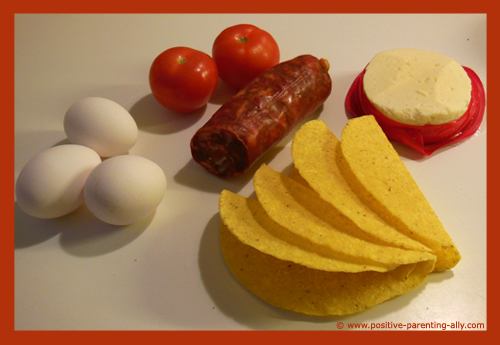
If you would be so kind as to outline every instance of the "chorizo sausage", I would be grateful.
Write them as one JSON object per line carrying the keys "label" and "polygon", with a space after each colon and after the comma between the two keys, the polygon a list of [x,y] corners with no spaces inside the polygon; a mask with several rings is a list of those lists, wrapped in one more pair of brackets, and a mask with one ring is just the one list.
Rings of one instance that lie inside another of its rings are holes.
{"label": "chorizo sausage", "polygon": [[240,91],[217,110],[204,126],[199,129],[192,138],[190,146],[193,159],[211,173],[223,178],[239,176],[248,170],[254,162],[285,137],[295,126],[314,112],[327,99],[331,92],[331,80],[328,73],[329,65],[327,60],[308,55],[303,55],[279,64],[264,72]]}

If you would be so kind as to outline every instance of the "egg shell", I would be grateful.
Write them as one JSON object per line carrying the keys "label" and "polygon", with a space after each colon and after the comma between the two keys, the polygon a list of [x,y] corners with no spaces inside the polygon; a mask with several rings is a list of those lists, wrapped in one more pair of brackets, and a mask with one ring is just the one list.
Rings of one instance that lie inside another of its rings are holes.
{"label": "egg shell", "polygon": [[144,219],[154,212],[162,200],[166,191],[167,181],[163,170],[154,162],[144,157],[132,155],[122,155],[106,159],[91,172],[84,187],[84,199],[89,210],[99,219],[107,223],[115,225],[129,225]]}
{"label": "egg shell", "polygon": [[100,97],[88,97],[75,102],[66,112],[63,123],[65,132],[68,139],[71,143],[83,145],[93,149],[102,157],[110,157],[127,153],[136,143],[138,136],[138,128],[136,122],[127,110],[117,103],[108,99]]}
{"label": "egg shell", "polygon": [[84,203],[83,190],[87,177],[93,169],[101,163],[101,159],[97,153],[90,148],[79,145],[69,144],[52,147],[41,152],[31,159],[21,170],[16,183],[15,192],[18,205],[27,213],[35,217],[47,219],[63,216],[77,209]]}

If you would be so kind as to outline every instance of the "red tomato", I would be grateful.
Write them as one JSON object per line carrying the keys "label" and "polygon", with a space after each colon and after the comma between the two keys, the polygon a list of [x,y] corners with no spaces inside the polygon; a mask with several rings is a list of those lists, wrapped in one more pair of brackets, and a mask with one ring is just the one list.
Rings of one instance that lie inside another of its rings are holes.
{"label": "red tomato", "polygon": [[160,54],[153,62],[150,70],[149,79],[151,89],[154,96],[160,104],[169,109],[182,113],[188,113],[200,109],[207,103],[214,93],[218,82],[218,71],[215,61],[206,53],[187,47],[175,47],[167,50]]}
{"label": "red tomato", "polygon": [[218,66],[219,76],[226,83],[235,88],[241,88],[257,77],[261,73],[279,63],[280,55],[278,45],[272,36],[267,32],[253,25],[245,24],[242,24],[230,27],[221,32],[214,42],[212,50],[212,56]]}

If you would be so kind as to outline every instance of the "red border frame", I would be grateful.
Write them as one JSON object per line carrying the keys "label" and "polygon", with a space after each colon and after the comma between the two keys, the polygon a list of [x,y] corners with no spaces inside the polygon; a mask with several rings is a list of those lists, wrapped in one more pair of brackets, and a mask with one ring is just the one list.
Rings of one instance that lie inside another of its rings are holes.
{"label": "red border frame", "polygon": [[[411,2],[384,3],[363,0],[355,2],[319,2],[313,6],[302,2],[255,0],[251,2],[208,1],[196,0],[182,2],[178,1],[146,4],[138,2],[126,3],[89,0],[84,2],[71,2],[37,1],[27,0],[3,7],[0,23],[3,46],[9,46],[9,51],[3,53],[2,73],[4,84],[8,84],[2,93],[4,112],[1,140],[3,158],[10,162],[7,170],[4,165],[1,189],[11,191],[3,194],[5,199],[1,208],[3,224],[2,257],[2,271],[7,278],[3,285],[2,304],[2,333],[9,340],[60,343],[117,342],[124,340],[128,342],[158,340],[159,342],[178,341],[183,343],[192,341],[225,343],[234,342],[241,344],[270,343],[307,344],[318,341],[329,343],[336,343],[340,341],[366,340],[366,342],[387,341],[388,333],[352,332],[309,331],[291,332],[253,331],[247,332],[215,331],[121,332],[84,332],[20,331],[14,331],[14,318],[13,287],[14,267],[12,246],[14,242],[14,204],[12,200],[14,185],[12,174],[14,167],[14,54],[14,13],[21,13],[151,13],[156,12],[183,13],[193,12],[200,13],[252,13],[256,12],[275,13],[354,13],[362,9],[364,13],[451,13],[487,13],[488,42],[497,42],[499,19],[493,2],[479,1],[470,2],[448,1],[440,3],[433,0],[422,0],[417,3]],[[488,269],[488,301],[487,310],[488,332],[420,332],[409,334],[403,331],[390,332],[390,342],[400,340],[405,343],[421,342],[424,337],[438,342],[449,342],[459,336],[461,341],[482,342],[482,338],[491,336],[496,328],[498,298],[496,282],[497,278]],[[498,181],[495,177],[494,155],[498,144],[499,135],[489,135],[487,139],[488,151],[488,193],[487,220],[488,228],[495,230],[499,227],[497,218],[490,215],[495,214],[496,198],[498,191]],[[488,231],[488,268],[495,268],[498,260],[495,254],[494,244],[498,242],[496,231]],[[498,57],[496,44],[487,44],[487,56],[490,61],[496,61]],[[494,115],[488,118],[488,132],[495,133],[500,118]],[[498,64],[488,64],[487,77],[490,81],[498,75]],[[498,83],[487,83],[487,94],[497,95]]]}

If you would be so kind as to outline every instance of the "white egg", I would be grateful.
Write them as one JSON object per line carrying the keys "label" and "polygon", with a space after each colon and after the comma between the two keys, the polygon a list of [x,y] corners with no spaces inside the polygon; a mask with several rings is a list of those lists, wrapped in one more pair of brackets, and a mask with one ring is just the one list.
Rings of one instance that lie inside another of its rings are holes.
{"label": "white egg", "polygon": [[89,97],[80,100],[73,104],[66,112],[63,123],[65,132],[68,139],[71,143],[83,145],[93,149],[102,157],[110,157],[126,153],[135,145],[138,135],[138,128],[136,122],[127,110],[117,103],[108,99],[99,97]]}
{"label": "white egg", "polygon": [[91,172],[84,187],[84,199],[89,210],[99,219],[107,223],[115,225],[129,225],[144,219],[152,214],[157,208],[165,194],[167,183],[163,170],[154,162],[144,157],[131,155],[123,155],[106,159]]}
{"label": "white egg", "polygon": [[79,208],[84,203],[83,190],[87,177],[93,169],[101,163],[101,159],[97,153],[89,148],[81,145],[68,144],[53,147],[41,152],[30,160],[22,169],[17,180],[15,189],[17,204],[27,213],[38,218],[56,218],[67,214]]}

